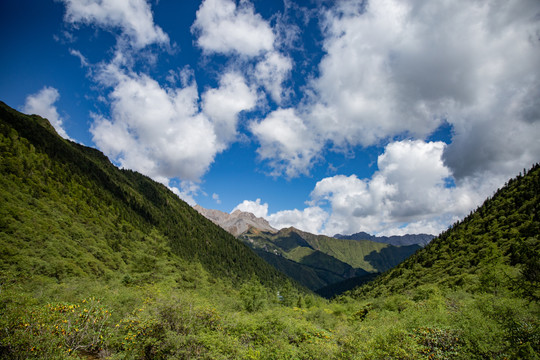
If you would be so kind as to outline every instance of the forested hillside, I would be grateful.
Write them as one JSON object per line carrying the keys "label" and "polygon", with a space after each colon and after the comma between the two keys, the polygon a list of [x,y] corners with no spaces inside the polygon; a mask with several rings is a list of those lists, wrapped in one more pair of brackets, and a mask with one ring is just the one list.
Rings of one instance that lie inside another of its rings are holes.
{"label": "forested hillside", "polygon": [[[279,273],[238,240],[197,213],[165,187],[135,172],[117,169],[100,152],[60,138],[44,118],[24,115],[0,104],[0,359],[407,359],[539,359],[540,346],[539,271],[539,219],[540,165],[512,180],[479,208],[404,262],[372,282],[331,301],[317,297]],[[348,272],[355,267],[345,262],[354,252],[346,245],[329,256],[321,239],[290,231],[284,238],[260,244],[285,251],[306,262],[305,266],[341,257],[340,262],[326,264],[334,271]],[[371,250],[360,260],[379,269],[365,257]]]}
{"label": "forested hillside", "polygon": [[1,194],[0,222],[2,253],[2,278],[40,275],[62,279],[71,276],[103,277],[120,270],[130,276],[153,272],[145,276],[160,276],[162,263],[172,261],[166,254],[183,259],[197,259],[213,276],[236,280],[247,279],[254,273],[265,285],[276,285],[285,278],[254,255],[252,251],[232,236],[206,219],[162,185],[136,172],[117,169],[98,151],[60,138],[46,120],[37,116],[29,117],[11,110],[4,104],[0,104],[0,144]]}
{"label": "forested hillside", "polygon": [[510,291],[516,294],[536,300],[540,299],[540,172],[539,164],[510,181],[474,212],[441,234],[422,250],[416,253],[400,265],[381,276],[374,282],[354,292],[358,297],[362,294],[377,296],[388,294],[405,293],[428,283],[446,289],[463,289],[472,293]]}
{"label": "forested hillside", "polygon": [[434,237],[433,235],[425,234],[415,234],[387,236],[375,236],[364,232],[361,232],[348,235],[337,234],[333,236],[339,239],[362,240],[370,240],[372,241],[390,244],[395,246],[414,245],[426,246]]}

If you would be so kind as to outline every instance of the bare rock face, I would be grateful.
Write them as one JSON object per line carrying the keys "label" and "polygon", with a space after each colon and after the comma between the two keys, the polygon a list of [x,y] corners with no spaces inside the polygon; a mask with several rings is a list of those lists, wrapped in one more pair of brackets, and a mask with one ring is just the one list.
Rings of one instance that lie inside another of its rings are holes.
{"label": "bare rock face", "polygon": [[267,220],[257,217],[253,214],[248,212],[243,212],[239,210],[236,210],[230,214],[218,210],[206,209],[198,205],[193,206],[198,212],[236,237],[246,232],[251,228],[253,228],[264,231],[277,232],[277,230],[270,225]]}

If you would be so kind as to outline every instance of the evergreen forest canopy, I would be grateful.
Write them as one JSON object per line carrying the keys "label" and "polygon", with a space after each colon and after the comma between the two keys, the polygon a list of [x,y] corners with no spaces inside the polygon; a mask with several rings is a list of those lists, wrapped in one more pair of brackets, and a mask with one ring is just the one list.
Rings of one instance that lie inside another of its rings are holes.
{"label": "evergreen forest canopy", "polygon": [[539,164],[512,180],[466,218],[457,223],[401,264],[370,282],[330,301],[320,298],[275,270],[238,240],[197,213],[163,186],[133,171],[116,169],[100,152],[60,138],[45,118],[23,115],[0,102],[0,358],[13,359],[429,359],[536,359],[540,358],[539,297],[540,258],[539,229],[540,168]]}

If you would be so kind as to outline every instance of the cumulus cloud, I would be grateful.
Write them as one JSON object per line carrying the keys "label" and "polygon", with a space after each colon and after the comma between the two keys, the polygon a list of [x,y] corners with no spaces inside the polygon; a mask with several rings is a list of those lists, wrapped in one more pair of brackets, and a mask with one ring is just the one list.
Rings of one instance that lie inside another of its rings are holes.
{"label": "cumulus cloud", "polygon": [[[150,7],[145,0],[123,1],[104,0],[100,1],[85,0],[81,1],[63,0],[66,7],[65,21],[75,24],[94,25],[112,32],[118,28],[121,32],[117,36],[118,43],[112,59],[93,66],[90,75],[94,81],[109,89],[110,115],[91,114],[94,120],[91,130],[95,144],[106,154],[122,166],[141,172],[168,186],[190,204],[200,189],[196,184],[207,171],[217,153],[223,151],[236,137],[239,112],[255,107],[257,100],[257,92],[247,85],[243,76],[236,72],[227,72],[220,77],[218,88],[206,90],[200,98],[192,73],[188,67],[177,74],[173,72],[168,78],[170,86],[163,86],[147,74],[131,71],[139,56],[151,61],[157,55],[144,52],[143,47],[153,44],[169,44],[169,37],[154,23]],[[241,23],[255,24],[260,20],[247,5],[233,11]],[[83,65],[88,66],[86,58],[77,50],[71,49],[71,54],[80,58]],[[169,185],[172,178],[181,179],[180,187]],[[176,88],[177,79],[182,85]]]}
{"label": "cumulus cloud", "polygon": [[420,140],[406,140],[390,143],[378,158],[378,170],[369,178],[361,179],[354,175],[338,175],[321,179],[315,186],[310,195],[309,206],[301,210],[284,210],[268,215],[268,203],[261,204],[260,199],[255,202],[246,200],[236,208],[256,213],[269,221],[272,226],[278,229],[291,226],[313,233],[323,233],[331,236],[337,233],[348,234],[363,231],[374,234],[389,235],[420,233],[437,234],[478,206],[505,179],[500,177],[481,182],[471,177],[455,186],[450,170],[444,163],[442,159],[446,144],[439,142],[427,142]]}
{"label": "cumulus cloud", "polygon": [[325,178],[317,182],[311,194],[307,207],[301,210],[284,210],[268,215],[268,203],[261,204],[260,199],[255,202],[247,200],[237,206],[238,209],[255,213],[267,219],[273,227],[278,228],[293,226],[302,230],[314,233],[323,233],[331,236],[337,233],[350,234],[362,231],[382,235],[393,235],[417,233],[437,234],[481,204],[499,186],[507,179],[502,176],[487,179],[470,177],[455,184],[451,171],[443,162],[443,154],[447,145],[442,142],[427,142],[420,140],[403,140],[388,144],[377,160],[378,170],[369,178],[361,179],[354,175],[338,175]]}
{"label": "cumulus cloud", "polygon": [[165,184],[173,177],[186,181],[198,182],[213,162],[216,154],[227,148],[231,141],[235,141],[239,112],[250,109],[255,105],[257,98],[256,92],[247,86],[242,76],[236,73],[227,73],[222,76],[219,88],[207,90],[200,99],[195,81],[184,71],[180,73],[182,87],[165,87],[147,75],[126,71],[111,63],[102,67],[96,77],[100,83],[112,88],[109,98],[111,106],[111,118],[95,115],[91,130],[94,141],[99,148],[123,167],[133,169],[149,176]]}
{"label": "cumulus cloud", "polygon": [[204,0],[196,14],[196,19],[192,27],[193,33],[198,37],[197,44],[206,52],[210,53],[237,54],[247,56],[256,56],[273,48],[275,37],[269,24],[258,14],[256,14],[252,4],[246,1],[241,1],[238,7],[234,0]]}
{"label": "cumulus cloud", "polygon": [[54,105],[58,100],[60,96],[58,90],[52,87],[48,87],[46,86],[37,93],[28,96],[23,107],[22,111],[29,114],[37,114],[49,120],[59,135],[66,139],[70,139],[63,127],[63,120],[58,113],[57,109]]}
{"label": "cumulus cloud", "polygon": [[273,228],[280,229],[290,227],[294,227],[301,230],[313,233],[319,233],[329,215],[324,210],[317,206],[309,207],[302,210],[295,209],[279,211],[273,214],[268,214],[268,203],[261,203],[261,199],[257,198],[256,201],[245,200],[234,208],[232,212],[238,210],[252,213],[258,217],[265,218]]}
{"label": "cumulus cloud", "polygon": [[268,204],[266,203],[261,204],[261,199],[259,198],[255,200],[257,201],[245,200],[234,208],[232,212],[236,211],[234,210],[239,210],[245,212],[249,212],[253,214],[258,217],[266,218],[268,214]]}
{"label": "cumulus cloud", "polygon": [[169,178],[178,177],[183,180],[198,181],[207,170],[220,148],[212,122],[199,111],[197,86],[194,82],[184,88],[164,88],[156,81],[144,74],[124,73],[117,69],[109,68],[106,77],[109,82],[114,82],[113,89],[109,97],[111,102],[111,119],[96,116],[91,130],[95,144],[109,156],[119,162],[122,167],[134,169],[166,184]]}
{"label": "cumulus cloud", "polygon": [[282,84],[289,75],[293,64],[291,58],[285,56],[277,52],[273,51],[268,53],[264,59],[256,65],[255,72],[255,77],[258,83],[261,84],[270,95],[273,100],[277,103],[280,104],[287,95],[284,91]]}
{"label": "cumulus cloud", "polygon": [[145,0],[60,0],[66,5],[65,21],[74,24],[96,25],[108,29],[120,28],[123,34],[127,37],[134,48],[142,48],[153,43],[162,44],[169,44],[169,37],[159,26],[154,25],[153,16],[150,7]]}
{"label": "cumulus cloud", "polygon": [[400,98],[410,89],[403,89],[396,81],[393,73],[392,62],[398,55],[403,38],[410,32],[408,28],[408,9],[405,2],[383,0],[370,2],[365,10],[358,2],[353,1],[343,2],[328,11],[326,15],[324,48],[327,53],[319,65],[320,76],[313,81],[312,85],[316,95],[309,118],[312,126],[317,133],[323,134],[337,146],[357,145],[370,146],[387,137],[406,132],[419,137],[427,135],[437,127],[440,110],[436,106],[432,106],[422,97],[407,99]]}
{"label": "cumulus cloud", "polygon": [[[538,65],[540,61],[540,3],[534,0],[516,1],[456,1],[440,3],[396,0],[360,1],[340,1],[325,11],[322,23],[324,56],[319,65],[318,76],[309,82],[306,100],[294,110],[303,120],[302,133],[326,143],[334,150],[348,149],[359,145],[364,147],[386,143],[397,136],[424,140],[446,120],[453,128],[452,144],[444,150],[444,161],[458,181],[484,173],[512,175],[540,157],[539,137],[540,107]],[[261,144],[261,152],[275,160],[272,164],[283,167],[282,158],[289,158],[289,149],[277,141],[271,153],[264,149],[269,144]],[[304,174],[312,163],[306,159],[300,163],[290,162],[290,172]],[[304,155],[315,156],[321,154],[315,151]]]}
{"label": "cumulus cloud", "polygon": [[313,161],[322,146],[317,140],[306,126],[301,118],[295,114],[294,109],[279,109],[270,113],[266,118],[259,122],[255,122],[251,123],[250,128],[251,132],[256,136],[261,146],[257,151],[261,159],[268,160],[270,164],[275,170],[272,174],[279,175],[283,173],[290,177],[298,176],[300,174],[305,174],[313,164]]}
{"label": "cumulus cloud", "polygon": [[257,99],[257,95],[255,91],[248,87],[243,76],[239,73],[231,72],[223,75],[220,80],[220,86],[216,89],[209,89],[202,95],[203,109],[204,113],[209,117],[214,125],[218,139],[221,145],[221,148],[225,148],[230,142],[234,141],[237,133],[238,114],[243,111],[252,109],[256,105]]}
{"label": "cumulus cloud", "polygon": [[360,179],[354,175],[349,176],[339,175],[323,179],[317,183],[311,194],[313,204],[328,203],[331,209],[331,214],[325,225],[324,232],[331,235],[338,233],[352,233],[361,231],[384,234],[400,234],[414,232],[423,232],[436,234],[477,206],[489,195],[493,188],[493,183],[478,185],[478,182],[465,182],[457,186],[450,185],[453,180],[450,169],[444,165],[442,158],[446,144],[439,142],[430,142],[406,140],[392,143],[387,146],[384,153],[378,157],[378,169],[370,179]]}
{"label": "cumulus cloud", "polygon": [[284,210],[270,215],[266,218],[273,227],[279,229],[291,227],[291,226],[303,231],[318,234],[326,221],[328,217],[328,213],[318,206],[308,207],[302,210],[295,209],[293,210]]}

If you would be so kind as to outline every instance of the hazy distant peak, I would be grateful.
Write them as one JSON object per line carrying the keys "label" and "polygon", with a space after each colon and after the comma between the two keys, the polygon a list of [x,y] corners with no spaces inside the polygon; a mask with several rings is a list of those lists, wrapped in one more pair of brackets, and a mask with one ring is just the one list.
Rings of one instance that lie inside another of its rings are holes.
{"label": "hazy distant peak", "polygon": [[360,240],[368,240],[383,243],[390,244],[396,246],[418,245],[423,246],[427,245],[435,236],[428,234],[409,234],[398,236],[397,235],[391,236],[377,236],[371,235],[365,232],[360,232],[350,235],[335,234],[334,237],[339,239]]}

